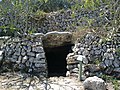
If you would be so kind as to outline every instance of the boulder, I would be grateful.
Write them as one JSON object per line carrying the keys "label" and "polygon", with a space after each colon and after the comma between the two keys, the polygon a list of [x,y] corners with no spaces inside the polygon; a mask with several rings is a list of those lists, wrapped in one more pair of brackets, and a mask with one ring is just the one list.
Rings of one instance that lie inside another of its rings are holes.
{"label": "boulder", "polygon": [[85,89],[90,90],[106,90],[106,88],[105,81],[103,79],[99,78],[96,76],[92,77],[90,77],[86,79],[83,83]]}

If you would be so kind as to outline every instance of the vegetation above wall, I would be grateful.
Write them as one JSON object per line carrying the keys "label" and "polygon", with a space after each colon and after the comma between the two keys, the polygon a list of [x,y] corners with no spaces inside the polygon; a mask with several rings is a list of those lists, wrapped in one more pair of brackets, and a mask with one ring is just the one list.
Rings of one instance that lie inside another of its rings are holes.
{"label": "vegetation above wall", "polygon": [[[85,13],[87,11],[100,11],[99,15],[98,17],[102,18],[104,15],[108,22],[103,25],[102,28],[105,30],[111,30],[112,35],[116,29],[117,30],[119,27],[120,17],[119,13],[120,9],[119,5],[120,1],[118,0],[80,0],[42,0],[6,0],[2,0],[0,3],[0,33],[1,31],[0,35],[10,35],[15,36],[19,34],[23,34],[28,33],[30,34],[37,31],[38,29],[37,30],[36,26],[38,22],[36,24],[36,19],[40,19],[39,23],[42,23],[43,19],[46,15],[47,13],[55,11],[60,12],[57,10],[61,10],[66,11],[66,9],[71,9],[72,11],[72,18],[74,18],[76,13],[82,12],[84,9]],[[97,18],[92,19],[83,17],[82,21],[86,20],[89,24],[86,26],[90,28],[95,28],[90,24]],[[71,25],[76,26],[75,22]],[[32,21],[30,20],[32,17]]]}

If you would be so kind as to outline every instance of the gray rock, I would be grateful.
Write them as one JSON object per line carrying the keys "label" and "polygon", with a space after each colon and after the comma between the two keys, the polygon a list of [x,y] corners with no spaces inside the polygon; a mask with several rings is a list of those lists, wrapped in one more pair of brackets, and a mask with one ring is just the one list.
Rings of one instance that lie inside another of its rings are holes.
{"label": "gray rock", "polygon": [[34,60],[34,64],[35,63],[45,64],[45,59],[41,59],[43,60]]}
{"label": "gray rock", "polygon": [[39,63],[35,63],[35,67],[38,67],[36,68],[40,67],[41,64]]}
{"label": "gray rock", "polygon": [[3,51],[0,51],[0,56],[4,55],[3,54]]}
{"label": "gray rock", "polygon": [[88,64],[89,60],[85,57],[83,59],[83,63],[86,64]]}
{"label": "gray rock", "polygon": [[27,51],[27,52],[31,52],[31,46],[28,46]]}
{"label": "gray rock", "polygon": [[120,73],[120,67],[116,68],[112,71],[119,73]]}
{"label": "gray rock", "polygon": [[99,71],[100,71],[100,67],[98,65],[92,64],[88,64],[84,66],[84,70],[87,71],[91,72],[92,73]]}
{"label": "gray rock", "polygon": [[20,48],[21,44],[19,43],[17,43],[16,48],[16,49]]}
{"label": "gray rock", "polygon": [[117,59],[116,58],[113,62],[114,67],[119,67],[120,65],[120,61]]}
{"label": "gray rock", "polygon": [[9,59],[13,62],[16,62],[16,59],[12,58]]}
{"label": "gray rock", "polygon": [[107,74],[112,74],[113,70],[113,68],[107,67],[104,72]]}
{"label": "gray rock", "polygon": [[105,69],[106,67],[105,63],[103,62],[101,62],[99,66],[100,66],[101,69]]}
{"label": "gray rock", "polygon": [[112,64],[112,60],[106,59],[104,62],[107,67],[111,66]]}
{"label": "gray rock", "polygon": [[71,71],[74,73],[78,73],[79,69],[77,68],[75,68]]}
{"label": "gray rock", "polygon": [[19,64],[19,69],[24,69],[25,67],[25,65],[21,64]]}
{"label": "gray rock", "polygon": [[85,49],[82,54],[82,55],[86,56],[89,55],[89,51]]}
{"label": "gray rock", "polygon": [[38,67],[36,68],[41,67],[46,67],[46,65],[44,64],[39,63],[35,63],[35,67]]}
{"label": "gray rock", "polygon": [[23,60],[27,60],[28,58],[29,57],[25,56],[24,55]]}
{"label": "gray rock", "polygon": [[45,53],[39,53],[37,54],[36,55],[37,60],[38,59],[43,58],[45,58]]}
{"label": "gray rock", "polygon": [[28,68],[30,66],[30,62],[28,61],[25,63]]}
{"label": "gray rock", "polygon": [[17,50],[14,54],[14,55],[19,56],[20,56],[20,52],[17,52]]}
{"label": "gray rock", "polygon": [[10,49],[7,54],[8,54],[8,56],[13,54],[13,50],[11,49]]}
{"label": "gray rock", "polygon": [[106,88],[105,81],[100,78],[99,78],[96,76],[92,77],[90,77],[86,79],[85,80],[83,83],[83,84],[85,88],[85,89],[90,90],[106,90]]}
{"label": "gray rock", "polygon": [[67,65],[67,69],[69,70],[74,69],[73,65]]}
{"label": "gray rock", "polygon": [[22,56],[19,56],[17,61],[16,59],[16,63],[19,64],[21,62],[22,58]]}
{"label": "gray rock", "polygon": [[114,60],[114,57],[112,53],[110,55],[109,53],[109,58],[110,60]]}
{"label": "gray rock", "polygon": [[34,59],[34,57],[29,57],[29,62],[32,62],[30,63],[34,62],[35,57]]}
{"label": "gray rock", "polygon": [[43,47],[34,47],[33,46],[32,51],[37,52],[43,53],[44,51]]}
{"label": "gray rock", "polygon": [[31,67],[28,71],[28,72],[32,72],[32,71]]}
{"label": "gray rock", "polygon": [[43,37],[43,41],[44,47],[52,47],[64,45],[67,43],[71,43],[72,41],[72,33],[70,32],[64,32],[52,31],[54,32],[50,32],[46,34],[45,33],[45,37]]}
{"label": "gray rock", "polygon": [[35,54],[36,53],[31,52],[28,52],[27,55],[29,56],[33,56],[34,58]]}
{"label": "gray rock", "polygon": [[26,53],[24,49],[22,47],[21,55],[24,56],[26,55]]}
{"label": "gray rock", "polygon": [[101,53],[101,50],[95,50],[95,54],[98,55],[102,54]]}

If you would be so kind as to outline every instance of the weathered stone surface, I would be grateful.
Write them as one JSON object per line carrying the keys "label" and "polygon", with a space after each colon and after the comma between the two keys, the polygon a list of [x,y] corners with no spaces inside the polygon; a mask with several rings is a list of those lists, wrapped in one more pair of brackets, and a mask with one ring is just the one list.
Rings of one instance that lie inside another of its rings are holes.
{"label": "weathered stone surface", "polygon": [[92,64],[88,64],[84,66],[84,71],[88,71],[93,73],[94,72],[100,71],[100,69],[98,65]]}
{"label": "weathered stone surface", "polygon": [[72,33],[68,32],[62,32],[52,31],[54,32],[50,32],[44,35],[46,36],[41,39],[43,39],[43,43],[44,47],[53,47],[60,46],[68,44],[71,44],[72,42]]}
{"label": "weathered stone surface", "polygon": [[115,59],[113,62],[114,67],[120,67],[120,63],[119,60]]}
{"label": "weathered stone surface", "polygon": [[13,54],[19,56],[20,55],[20,51],[19,53],[18,51]]}
{"label": "weathered stone surface", "polygon": [[0,56],[4,55],[3,54],[3,51],[0,51]]}
{"label": "weathered stone surface", "polygon": [[112,71],[119,73],[120,73],[120,67],[116,68]]}
{"label": "weathered stone surface", "polygon": [[34,47],[33,46],[32,51],[42,53],[44,51],[43,47]]}
{"label": "weathered stone surface", "polygon": [[[115,36],[113,40],[109,41],[106,41],[106,42],[99,37],[99,36],[92,33],[89,33],[81,40],[78,39],[78,40],[73,49],[73,53],[72,54],[68,54],[67,59],[66,57],[67,62],[70,62],[70,61],[75,62],[76,60],[75,56],[82,55],[86,57],[87,58],[83,60],[83,64],[98,64],[98,65],[100,69],[99,71],[94,72],[88,75],[99,75],[100,71],[102,73],[104,72],[108,74],[113,73],[115,73],[114,70],[116,68],[120,67],[120,55],[116,52],[118,49],[119,44],[120,44],[117,37],[117,40]],[[117,73],[112,76],[117,77],[119,74],[116,72]],[[73,70],[74,68],[67,67],[70,69],[68,70]],[[90,69],[93,70],[95,70],[93,69],[95,68],[91,69],[91,67],[89,67],[89,71]],[[70,74],[72,74],[71,71]],[[69,64],[71,63],[67,63]]]}
{"label": "weathered stone surface", "polygon": [[24,56],[22,60],[22,63],[24,63],[28,60],[28,56]]}
{"label": "weathered stone surface", "polygon": [[29,56],[33,56],[34,58],[35,54],[34,52],[28,52],[27,55]]}
{"label": "weathered stone surface", "polygon": [[36,55],[37,60],[38,59],[43,58],[45,58],[45,53],[39,53],[37,54]]}
{"label": "weathered stone surface", "polygon": [[[4,49],[5,55],[1,50],[0,55],[0,60],[2,60],[2,56],[4,56],[1,54],[4,54],[5,58],[5,60],[9,60],[8,61],[7,63],[9,64],[13,64],[13,67],[10,67],[16,69],[14,70],[18,70],[18,69],[23,72],[23,71],[26,72],[30,72],[28,73],[34,72],[42,75],[43,72],[45,74],[42,76],[46,76],[45,73],[47,74],[45,70],[47,69],[46,64],[45,55],[44,50],[42,44],[41,37],[38,36],[40,35],[35,35],[34,37],[30,36],[28,37],[30,38],[25,37],[27,38],[22,37],[24,38],[18,38],[15,40],[16,39],[11,39],[10,43],[9,43],[4,46]],[[3,66],[1,67],[5,67],[7,66]],[[44,69],[39,69],[42,68]]]}
{"label": "weathered stone surface", "polygon": [[99,78],[96,76],[92,77],[90,77],[86,79],[83,83],[83,84],[85,88],[85,89],[90,90],[106,90],[106,88],[105,81],[100,78]]}

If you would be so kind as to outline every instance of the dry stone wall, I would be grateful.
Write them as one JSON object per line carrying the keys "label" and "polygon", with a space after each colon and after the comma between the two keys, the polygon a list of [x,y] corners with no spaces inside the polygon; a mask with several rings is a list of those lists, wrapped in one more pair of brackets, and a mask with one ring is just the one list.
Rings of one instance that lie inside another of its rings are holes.
{"label": "dry stone wall", "polygon": [[45,53],[43,47],[41,38],[41,34],[35,34],[37,35],[28,36],[22,37],[24,38],[19,38],[17,37],[12,39],[12,38],[7,41],[6,45],[2,48],[1,55],[2,56],[3,56],[1,61],[0,62],[2,66],[1,67],[1,68],[3,71],[11,69],[12,72],[12,70],[17,71],[21,71],[25,73],[28,73],[41,76],[46,76],[47,72],[46,61],[45,57]]}
{"label": "dry stone wall", "polygon": [[[72,33],[68,32],[61,32],[53,31],[55,32],[50,32],[46,34],[39,33],[35,33],[31,35],[26,35],[20,38],[21,37],[12,37],[14,38],[8,37],[1,37],[0,52],[0,71],[19,71],[26,73],[28,73],[41,76],[47,76],[48,71],[47,70],[47,63],[43,46],[44,44],[44,48],[58,47],[61,46],[72,44]],[[5,42],[5,43],[2,42],[6,41]]]}
{"label": "dry stone wall", "polygon": [[81,9],[78,11],[74,11],[70,10],[62,11],[54,12],[47,14],[45,18],[43,19],[41,24],[39,25],[38,26],[37,31],[40,32],[46,33],[47,32],[54,31],[58,30],[56,31],[74,31],[78,29],[78,25],[80,27],[89,26],[91,25],[97,27],[103,25],[108,22],[106,18],[104,17],[106,16],[100,16],[101,11],[99,10],[92,11],[82,10]]}
{"label": "dry stone wall", "polygon": [[[28,26],[27,30],[32,30],[36,32],[34,33],[46,33],[52,31],[76,31],[80,27],[84,27],[84,26],[86,27],[93,26],[97,27],[106,24],[104,23],[109,23],[110,20],[112,20],[112,18],[110,14],[106,12],[107,13],[103,13],[105,14],[101,16],[99,15],[103,12],[102,9],[95,10],[93,11],[91,10],[87,11],[89,10],[80,9],[79,11],[77,10],[78,11],[72,10],[66,10],[49,13],[45,14],[43,17],[40,15],[36,15],[32,17],[29,17]],[[22,33],[24,33],[26,29],[26,24],[25,22],[21,22],[23,21],[21,17],[20,19],[18,16],[18,20],[16,24],[16,28],[20,29]],[[9,16],[6,15],[6,17],[1,19],[0,25],[2,26],[6,26],[9,25],[9,18],[7,18],[11,16],[7,15]],[[0,28],[0,32],[2,31]]]}
{"label": "dry stone wall", "polygon": [[88,33],[81,42],[79,39],[78,41],[75,45],[73,49],[73,53],[70,53],[67,57],[67,61],[68,65],[67,67],[71,74],[71,75],[73,74],[78,75],[78,64],[79,64],[77,60],[78,55],[82,55],[86,57],[86,58],[83,59],[83,64],[85,65],[84,70],[84,74],[87,76],[98,75],[98,76],[102,74],[100,73],[104,73],[112,75],[118,78],[120,78],[120,32],[118,32],[118,33],[114,35],[114,36],[111,40],[107,41],[109,40],[103,41],[104,40],[99,37],[99,36],[92,33]]}
{"label": "dry stone wall", "polygon": [[[26,36],[19,38],[17,37],[12,39],[12,38],[8,39],[6,44],[1,48],[0,53],[0,70],[4,70],[5,71],[10,69],[13,70],[19,70],[23,72],[32,73],[46,76],[47,74],[47,65],[45,57],[45,52],[44,52],[42,40],[44,40],[44,43],[48,43],[48,45],[52,45],[52,47],[57,46],[55,45],[62,45],[71,43],[72,37],[72,33],[66,32],[49,32],[51,33],[43,34],[38,33],[31,35]],[[86,57],[83,59],[84,68],[83,66],[84,75],[89,76],[97,75],[99,76],[104,73],[112,75],[118,78],[120,78],[120,32],[117,32],[117,33],[113,35],[113,38],[109,40],[105,40],[101,39],[101,37],[96,34],[92,33],[88,33],[83,39],[84,40],[78,40],[73,49],[73,53],[68,54],[67,59],[66,57],[67,63],[67,68],[70,72],[70,74],[74,76],[78,76],[78,70],[79,61],[78,63],[77,58],[80,54],[81,55]],[[52,42],[47,42],[50,40]],[[47,46],[48,48],[47,44],[43,44]],[[50,43],[55,42],[52,44]],[[43,38],[45,39],[40,39]]]}

